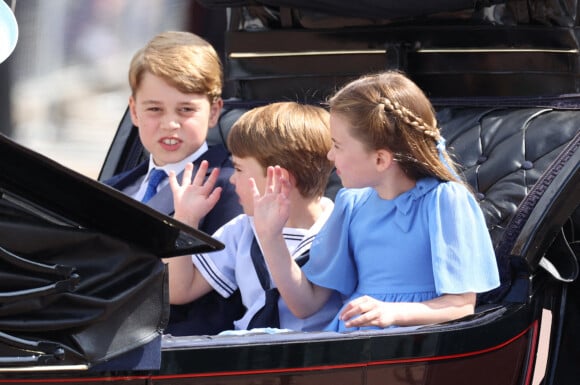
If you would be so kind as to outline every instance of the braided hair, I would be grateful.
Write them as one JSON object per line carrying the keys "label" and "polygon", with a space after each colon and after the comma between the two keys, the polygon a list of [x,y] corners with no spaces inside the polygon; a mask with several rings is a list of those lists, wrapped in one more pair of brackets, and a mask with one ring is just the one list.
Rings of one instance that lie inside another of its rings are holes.
{"label": "braided hair", "polygon": [[432,105],[421,89],[401,72],[395,71],[388,71],[382,73],[364,76],[346,85],[329,99],[330,112],[338,114],[348,122],[351,129],[350,134],[365,145],[368,150],[386,149],[393,154],[394,159],[408,176],[415,180],[429,176],[445,181],[460,181],[455,166],[444,147],[444,140],[440,133]]}

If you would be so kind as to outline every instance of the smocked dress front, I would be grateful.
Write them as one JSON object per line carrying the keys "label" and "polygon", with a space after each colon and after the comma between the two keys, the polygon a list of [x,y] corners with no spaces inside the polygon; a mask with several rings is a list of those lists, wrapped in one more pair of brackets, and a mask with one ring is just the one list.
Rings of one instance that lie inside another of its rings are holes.
{"label": "smocked dress front", "polygon": [[[453,294],[488,291],[499,285],[499,276],[494,252],[482,212],[472,195],[463,185],[453,182],[441,182],[433,178],[425,178],[417,181],[416,186],[392,200],[381,199],[373,188],[353,189],[342,189],[337,195],[333,213],[314,241],[311,250],[311,260],[302,268],[308,278],[317,285],[334,289],[341,293],[346,303],[365,294],[386,302],[422,302],[444,294]],[[326,330],[344,331],[348,330],[337,315]]]}

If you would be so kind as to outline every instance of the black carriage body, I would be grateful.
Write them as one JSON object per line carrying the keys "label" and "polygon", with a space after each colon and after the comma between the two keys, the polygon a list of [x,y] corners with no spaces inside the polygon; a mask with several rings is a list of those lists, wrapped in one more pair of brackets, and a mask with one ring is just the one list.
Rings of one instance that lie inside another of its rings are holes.
{"label": "black carriage body", "polygon": [[[218,126],[210,130],[210,141],[223,141],[232,123],[246,109],[272,101],[289,100],[319,103],[343,83],[362,74],[390,68],[403,70],[425,90],[435,106],[442,131],[465,176],[474,189],[486,217],[502,274],[502,287],[480,297],[476,314],[458,321],[415,328],[341,334],[325,332],[213,336],[163,337],[159,368],[129,369],[121,351],[110,358],[93,360],[75,345],[75,367],[52,360],[49,365],[17,364],[0,359],[0,384],[102,383],[147,384],[430,384],[559,385],[573,383],[580,375],[577,360],[580,344],[575,328],[580,322],[578,272],[580,128],[578,5],[560,8],[552,2],[490,1],[480,2],[448,1],[430,2],[430,10],[411,2],[366,2],[364,7],[351,2],[328,3],[326,1],[201,1],[194,9],[211,20],[228,20],[226,31],[193,30],[223,49],[226,76],[226,105]],[[145,155],[127,114],[121,123],[102,170],[100,180],[135,166]],[[95,184],[75,177],[76,188],[115,195],[115,204],[131,206],[127,218],[157,215]],[[135,247],[149,256],[159,252],[159,245],[143,244],[131,234],[107,234],[117,242]],[[17,195],[28,202],[46,187],[32,189],[25,178],[16,184],[11,178],[0,178],[2,191],[22,183]],[[98,221],[86,222],[72,210],[61,215],[98,234],[109,226]],[[204,234],[188,233],[206,247],[220,247]],[[51,213],[62,205],[59,195],[42,203]],[[50,171],[55,165],[40,156],[34,160]]]}

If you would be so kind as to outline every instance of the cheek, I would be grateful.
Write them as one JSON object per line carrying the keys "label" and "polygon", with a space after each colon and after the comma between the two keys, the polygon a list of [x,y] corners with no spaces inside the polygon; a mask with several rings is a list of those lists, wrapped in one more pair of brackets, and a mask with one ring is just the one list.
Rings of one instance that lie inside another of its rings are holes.
{"label": "cheek", "polygon": [[235,190],[239,197],[242,201],[246,202],[251,199],[250,189],[249,186],[249,182],[247,178],[238,176],[233,178],[233,183],[235,187]]}
{"label": "cheek", "polygon": [[184,129],[183,134],[193,142],[199,142],[205,140],[206,140],[207,134],[207,128],[206,130],[203,126],[197,125],[190,124],[182,126]]}
{"label": "cheek", "polygon": [[138,126],[138,132],[140,139],[142,143],[148,143],[152,141],[152,134],[153,136],[152,130],[147,126],[148,125],[142,124]]}
{"label": "cheek", "polygon": [[196,116],[188,119],[183,122],[183,124],[195,131],[204,131],[204,130],[209,128],[209,122],[207,118],[207,117],[200,116]]}
{"label": "cheek", "polygon": [[345,158],[344,153],[339,153],[333,152],[331,161],[332,160],[336,166],[337,165],[343,166],[347,164],[349,162],[345,162]]}
{"label": "cheek", "polygon": [[244,213],[248,215],[253,215],[253,197],[250,190],[249,186],[241,186],[239,183],[234,186],[236,186],[235,190],[239,198],[241,204],[243,208]]}
{"label": "cheek", "polygon": [[157,124],[156,120],[149,118],[145,118],[141,117],[139,120],[139,125],[137,126],[139,130],[139,135],[142,136],[146,137],[150,137],[156,134],[157,133],[157,129],[159,125]]}

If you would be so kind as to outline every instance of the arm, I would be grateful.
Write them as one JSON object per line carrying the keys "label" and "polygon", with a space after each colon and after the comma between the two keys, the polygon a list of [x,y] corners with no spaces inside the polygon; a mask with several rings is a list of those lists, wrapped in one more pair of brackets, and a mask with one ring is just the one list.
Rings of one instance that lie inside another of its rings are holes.
{"label": "arm", "polygon": [[292,258],[288,250],[282,235],[282,230],[289,217],[290,206],[289,193],[291,186],[289,182],[287,171],[277,167],[268,167],[267,172],[266,192],[261,196],[253,179],[250,179],[251,187],[254,197],[254,220],[256,232],[267,264],[273,279],[282,297],[295,317],[306,318],[319,310],[327,302],[332,290],[315,285],[310,282],[297,264]]}
{"label": "arm", "polygon": [[340,315],[340,319],[345,321],[345,326],[350,327],[372,326],[387,327],[392,325],[405,326],[429,324],[454,320],[473,313],[476,299],[475,293],[465,293],[461,294],[444,294],[436,298],[427,301],[414,303],[410,302],[403,302],[397,303],[380,301],[368,296],[359,297],[346,305]]}
{"label": "arm", "polygon": [[[173,194],[175,213],[174,218],[197,229],[201,218],[214,207],[220,196],[221,188],[213,188],[219,174],[219,169],[214,168],[205,182],[203,181],[209,166],[207,161],[203,161],[192,181],[193,164],[186,164],[181,185],[178,182],[175,173],[171,172],[169,176],[169,181]],[[192,261],[190,255],[186,255],[162,260],[168,265],[169,283],[169,296],[171,304],[184,304],[192,301],[211,291],[212,287],[198,271]]]}
{"label": "arm", "polygon": [[170,258],[164,260],[168,267],[169,281],[169,299],[171,304],[185,304],[193,301],[210,292],[213,288],[197,269],[193,263],[190,255]]}

